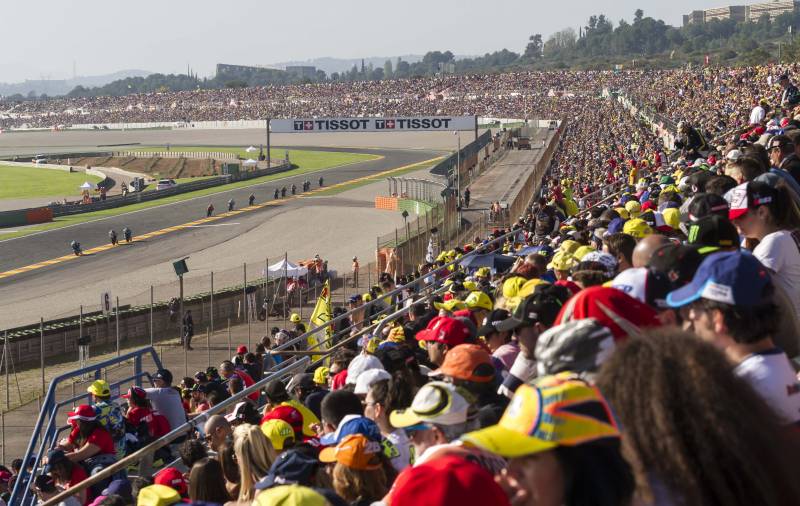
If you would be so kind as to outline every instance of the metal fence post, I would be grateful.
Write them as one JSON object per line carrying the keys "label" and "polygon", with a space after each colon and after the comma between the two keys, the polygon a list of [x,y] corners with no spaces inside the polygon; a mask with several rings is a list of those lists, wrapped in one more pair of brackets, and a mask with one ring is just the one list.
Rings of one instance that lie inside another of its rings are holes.
{"label": "metal fence post", "polygon": [[119,298],[117,295],[116,300],[115,316],[116,338],[116,353],[118,357],[120,354],[120,333],[119,310]]}
{"label": "metal fence post", "polygon": [[228,355],[230,356],[232,352],[231,343],[232,339],[231,330],[231,325],[230,318],[228,318],[227,323],[227,327],[228,347]]}
{"label": "metal fence post", "polygon": [[154,340],[154,288],[152,284],[150,287],[150,301],[149,322],[150,346],[153,346]]}
{"label": "metal fence post", "polygon": [[45,362],[44,339],[44,319],[40,317],[40,361],[41,375],[42,395],[46,394],[45,393]]}
{"label": "metal fence post", "polygon": [[208,367],[212,366],[211,365],[211,342],[210,344],[211,334],[210,330],[207,326],[207,349]]}
{"label": "metal fence post", "polygon": [[210,296],[210,329],[213,334],[214,330],[214,273],[215,272],[211,271],[210,276],[210,289],[211,287]]}
{"label": "metal fence post", "polygon": [[[269,298],[269,261],[268,256],[265,260],[265,266],[264,277],[265,281],[264,286],[264,303],[268,304]],[[267,307],[264,307],[265,313],[265,336],[268,336],[270,334],[269,329],[269,308],[267,304]],[[258,307],[257,309],[259,312],[260,310]]]}

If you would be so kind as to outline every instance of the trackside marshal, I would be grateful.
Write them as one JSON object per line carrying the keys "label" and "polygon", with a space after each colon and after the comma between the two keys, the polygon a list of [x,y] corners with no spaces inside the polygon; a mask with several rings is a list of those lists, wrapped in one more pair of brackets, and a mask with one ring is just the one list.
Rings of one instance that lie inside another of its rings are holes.
{"label": "trackside marshal", "polygon": [[359,132],[384,132],[470,130],[475,128],[476,116],[422,116],[418,117],[355,118],[313,118],[273,119],[270,123],[270,129],[272,133],[319,133],[348,131]]}

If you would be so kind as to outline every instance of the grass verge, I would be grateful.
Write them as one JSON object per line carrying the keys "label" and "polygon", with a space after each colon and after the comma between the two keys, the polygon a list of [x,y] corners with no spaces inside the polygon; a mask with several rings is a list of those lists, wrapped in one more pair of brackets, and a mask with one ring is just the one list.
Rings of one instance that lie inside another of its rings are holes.
{"label": "grass verge", "polygon": [[50,169],[27,167],[0,165],[0,199],[18,199],[47,197],[62,198],[69,195],[73,195],[77,198],[80,194],[79,186],[86,181],[98,183],[102,178],[81,173],[72,173],[65,171]]}

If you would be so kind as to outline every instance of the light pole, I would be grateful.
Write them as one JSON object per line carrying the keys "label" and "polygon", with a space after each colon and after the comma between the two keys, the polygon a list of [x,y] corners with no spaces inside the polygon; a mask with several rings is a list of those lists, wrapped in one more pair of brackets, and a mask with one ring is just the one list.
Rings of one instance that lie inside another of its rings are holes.
{"label": "light pole", "polygon": [[458,219],[458,223],[457,230],[460,230],[462,215],[461,195],[460,174],[460,156],[461,146],[460,131],[454,131],[453,133],[457,138],[457,154],[456,177],[456,188]]}

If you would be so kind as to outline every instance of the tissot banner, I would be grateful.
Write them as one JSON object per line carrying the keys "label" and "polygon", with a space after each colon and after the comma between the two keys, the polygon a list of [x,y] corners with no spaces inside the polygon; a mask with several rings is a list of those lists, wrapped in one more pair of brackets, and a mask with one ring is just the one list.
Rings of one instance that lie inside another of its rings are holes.
{"label": "tissot banner", "polygon": [[354,118],[317,118],[273,119],[270,123],[270,130],[274,133],[316,133],[339,132],[392,132],[415,131],[440,131],[473,130],[475,126],[475,116],[423,116],[419,117]]}

